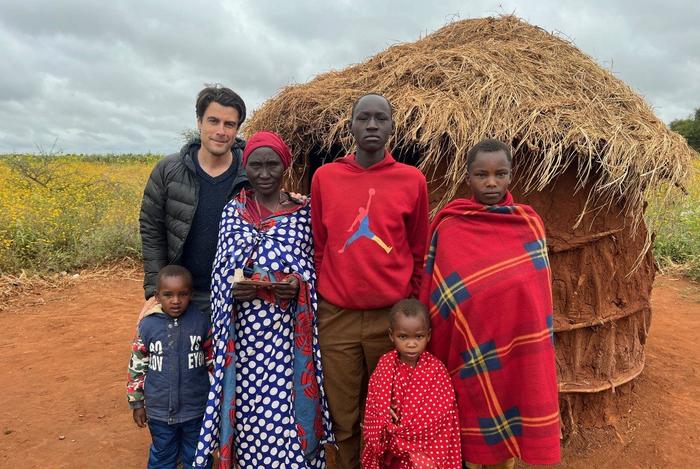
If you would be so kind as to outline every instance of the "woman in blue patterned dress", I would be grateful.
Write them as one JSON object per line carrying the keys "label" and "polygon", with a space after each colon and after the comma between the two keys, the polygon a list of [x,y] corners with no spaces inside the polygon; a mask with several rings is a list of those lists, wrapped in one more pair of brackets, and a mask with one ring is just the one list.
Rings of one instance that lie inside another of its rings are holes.
{"label": "woman in blue patterned dress", "polygon": [[291,162],[291,153],[280,137],[271,132],[258,132],[247,142],[243,160],[252,188],[241,191],[224,209],[212,277],[212,320],[215,348],[214,370],[208,402],[195,457],[195,466],[204,465],[214,450],[219,447],[219,467],[264,468],[325,468],[324,444],[332,442],[329,414],[323,389],[320,355],[317,337],[315,275],[313,264],[313,244],[310,226],[310,203],[296,199],[280,190],[284,172]]}

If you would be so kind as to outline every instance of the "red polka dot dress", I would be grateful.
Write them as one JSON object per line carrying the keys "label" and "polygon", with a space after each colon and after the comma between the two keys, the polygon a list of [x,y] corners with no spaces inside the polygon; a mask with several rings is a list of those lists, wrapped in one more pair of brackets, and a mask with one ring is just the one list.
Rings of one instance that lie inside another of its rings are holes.
{"label": "red polka dot dress", "polygon": [[[450,378],[444,365],[428,352],[422,353],[415,368],[402,362],[395,350],[383,355],[370,379],[363,426],[363,434],[365,445],[362,456],[362,467],[368,469],[391,468],[421,469],[434,468],[461,468],[460,441],[455,395]],[[394,423],[389,411],[390,405],[394,407],[399,420]]]}

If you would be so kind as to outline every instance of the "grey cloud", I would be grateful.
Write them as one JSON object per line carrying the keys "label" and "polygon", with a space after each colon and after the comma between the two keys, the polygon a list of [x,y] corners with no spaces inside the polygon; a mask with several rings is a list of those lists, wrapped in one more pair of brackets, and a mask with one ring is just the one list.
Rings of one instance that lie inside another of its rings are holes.
{"label": "grey cloud", "polygon": [[0,44],[2,44],[4,51],[3,63],[2,68],[6,71],[0,74],[0,102],[5,101],[25,100],[32,96],[39,90],[41,83],[41,79],[39,75],[33,72],[36,68],[35,59],[32,48],[28,47],[11,35],[0,29]]}
{"label": "grey cloud", "polygon": [[35,150],[35,145],[50,146],[57,137],[59,147],[68,152],[171,152],[180,145],[180,131],[194,127],[194,97],[204,83],[219,82],[232,87],[242,95],[251,111],[287,84],[306,81],[320,73],[357,63],[398,42],[412,41],[454,19],[513,12],[544,29],[563,31],[576,45],[643,95],[666,121],[689,114],[700,102],[698,79],[700,31],[695,25],[700,7],[696,2],[666,1],[663,8],[635,2],[577,2],[570,0],[519,5],[514,2],[479,1],[461,2],[350,1],[324,2],[301,0],[297,2],[224,0],[203,2],[148,0],[98,3],[84,0],[0,2],[0,46],[4,52],[0,70],[0,152]]}

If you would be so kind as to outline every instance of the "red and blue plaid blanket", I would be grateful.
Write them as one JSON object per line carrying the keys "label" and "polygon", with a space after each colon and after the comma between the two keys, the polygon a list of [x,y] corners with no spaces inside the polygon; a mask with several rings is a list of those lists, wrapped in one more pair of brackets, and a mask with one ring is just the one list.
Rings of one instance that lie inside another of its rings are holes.
{"label": "red and blue plaid blanket", "polygon": [[487,207],[473,200],[459,199],[450,203],[436,216],[431,228],[431,240],[422,283],[421,299],[430,309],[432,327],[431,352],[445,363],[452,379],[458,401],[463,460],[473,463],[494,464],[516,456],[529,464],[553,464],[560,460],[560,428],[553,337],[551,278],[543,222],[531,207],[514,203],[509,192],[504,203]]}

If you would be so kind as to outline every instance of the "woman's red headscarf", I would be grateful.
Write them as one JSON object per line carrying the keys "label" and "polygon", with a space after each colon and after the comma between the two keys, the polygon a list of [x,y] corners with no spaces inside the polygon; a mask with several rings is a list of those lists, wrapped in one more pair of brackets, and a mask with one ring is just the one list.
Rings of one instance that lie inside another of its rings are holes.
{"label": "woman's red headscarf", "polygon": [[278,134],[268,131],[258,131],[248,140],[243,153],[243,166],[247,165],[247,161],[250,154],[256,149],[262,147],[267,147],[272,149],[280,158],[285,169],[291,165],[292,155],[290,149]]}

